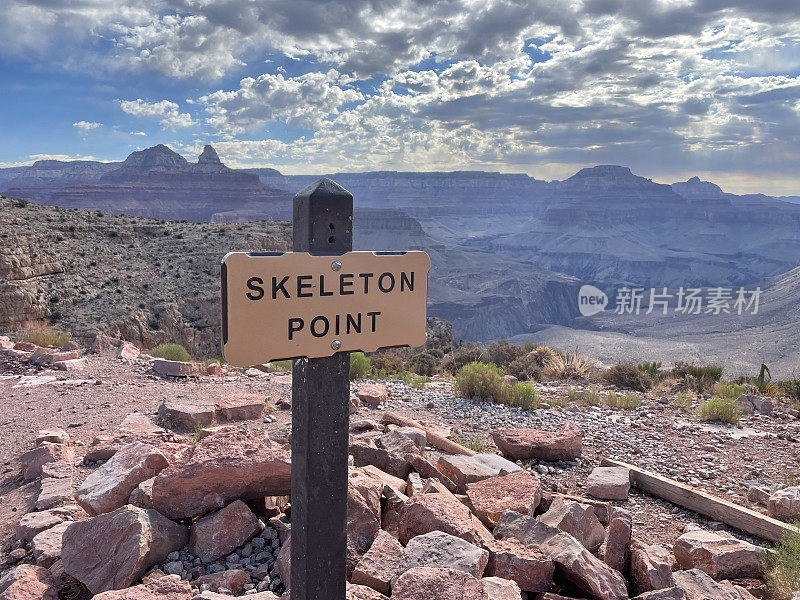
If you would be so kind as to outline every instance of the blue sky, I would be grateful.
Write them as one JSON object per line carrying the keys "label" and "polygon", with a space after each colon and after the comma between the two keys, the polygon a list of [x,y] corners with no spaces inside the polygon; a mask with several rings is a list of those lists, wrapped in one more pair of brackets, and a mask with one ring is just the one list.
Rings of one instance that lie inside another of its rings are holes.
{"label": "blue sky", "polygon": [[120,160],[134,150],[164,142],[192,160],[205,143],[213,143],[225,163],[235,167],[270,166],[288,173],[316,173],[347,170],[444,170],[477,169],[526,173],[541,179],[565,178],[586,165],[620,163],[658,181],[671,182],[697,174],[734,192],[800,194],[800,13],[796,0],[444,0],[255,1],[251,0],[136,0],[113,4],[102,0],[9,0],[0,25],[0,142],[0,166],[27,164],[44,157]]}

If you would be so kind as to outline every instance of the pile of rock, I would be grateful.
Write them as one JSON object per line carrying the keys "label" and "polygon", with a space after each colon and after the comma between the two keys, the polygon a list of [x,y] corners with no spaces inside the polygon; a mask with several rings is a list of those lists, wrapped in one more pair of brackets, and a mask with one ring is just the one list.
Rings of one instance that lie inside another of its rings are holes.
{"label": "pile of rock", "polygon": [[59,370],[68,371],[82,370],[87,365],[87,361],[80,346],[75,341],[68,341],[61,348],[49,347],[41,347],[30,342],[13,342],[4,336],[0,341],[0,351],[9,356],[26,360],[32,365],[39,367],[47,367]]}

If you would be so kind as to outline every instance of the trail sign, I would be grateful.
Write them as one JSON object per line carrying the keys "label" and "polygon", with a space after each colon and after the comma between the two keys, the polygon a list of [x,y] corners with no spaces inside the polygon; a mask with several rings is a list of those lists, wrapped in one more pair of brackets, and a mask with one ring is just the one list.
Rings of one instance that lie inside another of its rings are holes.
{"label": "trail sign", "polygon": [[225,359],[234,366],[249,366],[273,360],[301,357],[316,358],[330,356],[339,351],[371,351],[390,346],[422,346],[425,342],[427,283],[430,260],[425,252],[350,252],[340,255],[319,256],[303,252],[277,253],[230,253],[223,260],[223,342]]}

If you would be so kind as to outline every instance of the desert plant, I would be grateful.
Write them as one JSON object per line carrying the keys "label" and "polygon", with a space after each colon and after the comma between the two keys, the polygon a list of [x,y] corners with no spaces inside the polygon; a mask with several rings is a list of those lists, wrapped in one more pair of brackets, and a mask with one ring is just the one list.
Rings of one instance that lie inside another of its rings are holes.
{"label": "desert plant", "polygon": [[637,365],[637,369],[638,368],[646,373],[655,380],[659,378],[662,362],[645,362]]}
{"label": "desert plant", "polygon": [[781,393],[791,402],[797,407],[800,403],[800,379],[793,379],[779,382],[778,387]]}
{"label": "desert plant", "polygon": [[566,353],[565,355],[557,354],[551,359],[550,359],[545,367],[545,371],[548,375],[562,379],[581,379],[587,375],[594,365],[594,361],[582,355],[576,350],[575,351]]}
{"label": "desert plant", "polygon": [[641,406],[641,399],[636,394],[630,393],[622,395],[612,391],[608,393],[604,399],[606,405],[611,408],[619,408],[629,410],[635,409]]}
{"label": "desert plant", "polygon": [[391,379],[402,381],[402,382],[411,387],[418,389],[423,389],[425,385],[429,380],[427,376],[407,371],[402,371],[391,376]]}
{"label": "desert plant", "polygon": [[683,378],[687,376],[691,376],[695,378],[710,379],[715,382],[720,380],[723,372],[723,367],[718,365],[695,365],[694,363],[676,362],[672,371],[672,376],[678,379]]}
{"label": "desert plant", "polygon": [[418,374],[426,376],[432,376],[436,374],[439,366],[439,360],[433,355],[427,352],[419,354],[412,359],[410,367],[410,370]]}
{"label": "desert plant", "polygon": [[371,368],[370,359],[362,352],[352,352],[350,355],[350,380],[365,379],[370,374]]}
{"label": "desert plant", "polygon": [[485,362],[486,356],[483,347],[477,344],[465,344],[456,348],[450,353],[444,357],[441,363],[441,370],[454,375],[459,370],[468,363],[475,362]]}
{"label": "desert plant", "polygon": [[373,354],[370,358],[371,366],[374,371],[380,371],[387,374],[393,374],[404,370],[404,364],[402,358],[394,351],[383,351]]}
{"label": "desert plant", "polygon": [[512,362],[527,353],[522,347],[509,344],[505,339],[491,344],[487,347],[487,356],[489,361],[504,369]]}
{"label": "desert plant", "polygon": [[738,421],[742,414],[742,409],[736,404],[735,400],[728,398],[723,398],[715,396],[700,404],[698,408],[698,417],[704,421],[720,421],[734,424]]}
{"label": "desert plant", "polygon": [[602,396],[597,392],[592,390],[588,390],[580,394],[578,401],[578,404],[585,406],[599,406],[602,402]]}
{"label": "desert plant", "polygon": [[538,407],[540,401],[540,397],[539,393],[532,384],[523,382],[516,382],[512,383],[503,383],[495,394],[494,399],[499,402],[529,410]]}
{"label": "desert plant", "polygon": [[765,579],[773,597],[779,600],[788,600],[792,598],[794,591],[800,589],[800,529],[795,529],[786,531],[771,555],[765,555],[762,562]]}
{"label": "desert plant", "polygon": [[149,352],[150,355],[156,358],[161,358],[167,360],[185,362],[191,362],[191,357],[188,351],[182,345],[175,343],[168,343],[166,344],[162,344],[156,347]]}
{"label": "desert plant", "polygon": [[645,370],[636,365],[625,363],[617,363],[611,367],[603,374],[603,378],[609,383],[618,387],[631,389],[642,392],[647,392],[653,387],[654,381],[653,377]]}
{"label": "desert plant", "polygon": [[20,337],[24,341],[45,347],[47,346],[60,347],[71,340],[71,335],[52,327],[40,327],[23,331]]}
{"label": "desert plant", "polygon": [[521,380],[540,380],[545,367],[553,360],[557,358],[557,353],[549,347],[543,346],[535,346],[528,353],[518,357],[507,366],[505,370],[509,374]]}
{"label": "desert plant", "polygon": [[272,361],[268,363],[268,372],[288,372],[292,371],[293,367],[293,360],[287,359],[288,360]]}
{"label": "desert plant", "polygon": [[465,447],[478,453],[481,453],[485,451],[485,444],[481,438],[477,434],[469,437],[454,436],[453,441]]}
{"label": "desert plant", "polygon": [[682,409],[687,410],[691,409],[693,403],[695,399],[694,395],[687,392],[680,392],[677,396],[675,401],[675,405]]}
{"label": "desert plant", "polygon": [[220,357],[214,357],[203,360],[203,365],[207,367],[213,363],[217,363],[221,365],[226,364],[226,362],[224,358]]}
{"label": "desert plant", "polygon": [[492,363],[471,362],[463,366],[455,375],[455,390],[463,397],[484,399],[494,395],[503,383],[503,373],[501,369]]}
{"label": "desert plant", "polygon": [[719,384],[715,387],[715,391],[714,395],[720,398],[734,400],[747,393],[747,391],[743,386],[731,383],[733,384]]}
{"label": "desert plant", "polygon": [[203,431],[206,427],[201,423],[196,423],[194,429],[194,435],[190,442],[191,444],[195,444],[201,440],[203,436]]}
{"label": "desert plant", "polygon": [[552,397],[547,399],[547,403],[551,406],[558,407],[564,407],[568,406],[569,402],[569,398],[556,397]]}

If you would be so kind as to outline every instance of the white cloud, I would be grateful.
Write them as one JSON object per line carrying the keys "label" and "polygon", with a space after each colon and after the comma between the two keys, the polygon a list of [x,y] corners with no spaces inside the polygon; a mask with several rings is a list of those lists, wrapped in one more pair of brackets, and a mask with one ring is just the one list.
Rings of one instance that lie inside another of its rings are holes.
{"label": "white cloud", "polygon": [[148,135],[144,132],[142,131],[139,131],[135,132],[130,132],[130,135],[137,136],[144,136]]}
{"label": "white cloud", "polygon": [[74,127],[85,133],[98,128],[102,127],[103,125],[102,123],[94,122],[90,122],[82,120],[82,121],[75,122],[71,125]]}
{"label": "white cloud", "polygon": [[160,117],[160,122],[164,129],[168,129],[173,130],[194,125],[194,121],[189,113],[180,113],[178,104],[167,100],[163,100],[158,102],[147,102],[141,99],[130,101],[120,101],[120,108],[125,112],[134,116],[151,118],[156,117]]}

